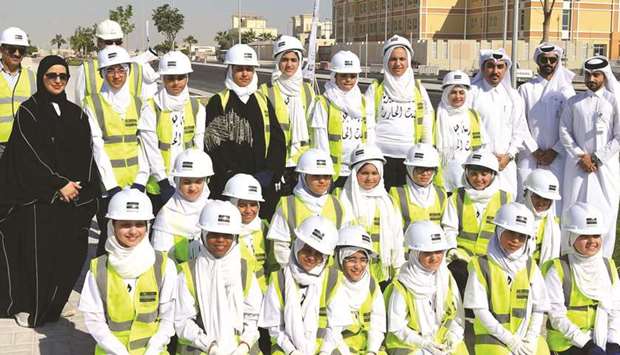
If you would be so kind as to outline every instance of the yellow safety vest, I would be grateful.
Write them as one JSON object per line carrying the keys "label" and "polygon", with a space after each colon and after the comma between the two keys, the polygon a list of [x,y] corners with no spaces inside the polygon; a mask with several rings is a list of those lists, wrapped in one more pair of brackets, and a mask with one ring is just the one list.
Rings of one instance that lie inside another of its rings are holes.
{"label": "yellow safety vest", "polygon": [[[341,283],[343,275],[336,267],[328,267],[322,272],[326,273],[323,280],[322,290],[319,305],[319,312],[318,327],[316,337],[316,353],[318,353],[323,343],[328,324],[327,315],[327,308]],[[285,279],[284,272],[281,268],[279,271],[273,272],[270,276],[269,282],[273,285],[279,300],[280,308],[283,313],[285,302]],[[275,343],[275,339],[272,339],[272,355],[286,355],[279,346]]]}
{"label": "yellow safety vest", "polygon": [[36,92],[36,79],[35,75],[29,68],[21,67],[18,79],[14,88],[11,88],[3,75],[0,75],[0,143],[4,143],[8,142],[13,126],[14,116],[17,112],[21,104]]}
{"label": "yellow safety vest", "polygon": [[376,207],[372,225],[367,226],[365,221],[358,221],[358,224],[364,227],[371,238],[373,249],[377,256],[376,258],[371,258],[369,266],[369,270],[372,277],[379,282],[383,282],[394,277],[398,270],[392,266],[387,274],[384,272],[381,257],[381,244],[380,211]]}
{"label": "yellow safety vest", "polygon": [[[287,222],[291,234],[305,219],[314,215],[308,208],[301,199],[293,195],[280,197],[279,206],[282,212],[284,218]],[[341,227],[344,213],[343,208],[339,200],[334,195],[329,195],[322,210],[320,215],[329,219],[334,223],[338,229]]]}
{"label": "yellow safety vest", "polygon": [[473,203],[470,198],[466,193],[464,187],[460,187],[456,191],[450,198],[456,207],[459,219],[459,223],[457,241],[458,248],[470,256],[477,255],[486,255],[489,242],[494,235],[495,231],[495,226],[493,223],[495,216],[500,207],[511,200],[511,194],[502,190],[498,190],[489,201],[483,214],[480,219],[481,224],[476,217],[476,210]]}
{"label": "yellow safety vest", "polygon": [[[92,59],[83,62],[84,70],[85,90],[84,95],[85,97],[100,93],[104,80],[100,72],[99,64],[97,59]],[[131,61],[130,66],[130,71],[127,80],[129,84],[129,90],[132,96],[141,97],[143,77],[142,76],[142,65]]]}
{"label": "yellow safety vest", "polygon": [[142,103],[139,97],[132,97],[124,118],[124,120],[100,94],[89,96],[84,99],[85,106],[89,108],[95,115],[100,128],[102,132],[102,138],[104,142],[104,149],[110,161],[118,186],[122,188],[131,185],[134,181],[139,170],[138,161],[138,153],[139,149],[137,137],[137,129]]}
{"label": "yellow safety vest", "polygon": [[[545,216],[539,223],[536,236],[536,240],[535,249],[533,254],[533,258],[537,264],[540,264],[540,256],[542,245],[543,239],[545,232],[545,228],[548,216]],[[555,223],[559,223],[560,221],[558,216],[555,216]]]}
{"label": "yellow safety vest", "polygon": [[268,230],[268,224],[265,220],[261,220],[261,229],[254,231],[251,235],[252,245],[252,249],[249,248],[245,242],[240,241],[240,243],[242,257],[246,258],[249,264],[254,266],[253,271],[256,277],[258,283],[263,293],[266,292],[267,282],[265,273],[266,269],[266,253],[265,236]]}
{"label": "yellow safety vest", "polygon": [[[414,92],[416,108],[414,126],[414,143],[421,143],[425,137],[424,136],[424,121],[425,103],[421,91],[422,84],[420,80],[415,80]],[[370,84],[374,89],[375,116],[377,121],[379,116],[381,104],[383,103],[384,89],[384,85],[383,80],[375,80]],[[434,137],[430,137],[431,140]]]}
{"label": "yellow safety vest", "polygon": [[[147,102],[151,107],[156,115],[156,132],[158,140],[158,147],[163,159],[166,173],[168,175],[174,162],[171,161],[170,152],[173,141],[173,126],[171,118],[171,111],[165,111],[160,109],[152,98]],[[188,149],[194,146],[194,142],[196,119],[200,104],[197,98],[191,98],[185,102],[183,115],[184,125],[183,143],[184,149]],[[159,194],[160,190],[158,182],[154,176],[150,176],[146,187],[146,191],[151,194]]]}
{"label": "yellow safety vest", "polygon": [[[330,155],[333,162],[335,171],[334,180],[338,179],[340,172],[341,165],[343,161],[343,121],[342,123],[343,114],[342,110],[330,101],[323,95],[321,95],[316,98],[327,114],[327,124],[328,142],[330,151]],[[362,143],[366,143],[367,135],[366,101],[364,96],[362,96],[361,106],[362,116],[361,139]]]}
{"label": "yellow safety vest", "polygon": [[[187,262],[179,264],[179,270],[183,274],[189,293],[192,295],[196,309],[196,317],[195,322],[202,330],[204,327],[200,312],[198,299],[195,286],[196,274],[196,258]],[[250,271],[253,267],[242,254],[241,263],[241,279],[244,298],[247,298],[251,287],[252,277],[251,279],[252,273]],[[208,355],[199,349],[192,346],[190,342],[180,337],[178,337],[176,353],[178,355]],[[255,342],[251,347],[249,354],[255,355],[260,353],[258,346],[258,342]],[[239,340],[240,333],[237,336],[237,340]]]}
{"label": "yellow safety vest", "polygon": [[[265,153],[265,157],[267,157],[270,141],[270,121],[267,98],[263,94],[258,91],[255,91],[254,95],[258,103],[262,116],[263,125],[264,129]],[[223,113],[226,111],[226,106],[228,102],[230,95],[230,89],[224,89],[215,96],[219,97]]]}
{"label": "yellow safety vest", "polygon": [[[588,332],[592,330],[594,326],[598,301],[589,298],[580,291],[574,279],[568,256],[564,255],[559,258],[550,260],[544,264],[543,269],[545,276],[551,268],[554,268],[560,280],[564,297],[564,304],[567,310],[566,314],[567,318],[583,332]],[[547,340],[550,350],[557,352],[561,352],[565,351],[572,346],[572,343],[559,331],[551,327],[550,321],[547,324]],[[613,260],[605,258],[605,263],[609,277],[614,286],[618,280],[618,276],[615,264]]]}
{"label": "yellow safety vest", "polygon": [[[405,300],[407,307],[407,311],[408,327],[418,333],[420,332],[419,318],[415,303],[415,298],[402,283],[396,279],[386,288],[385,295],[386,303],[389,303],[393,292],[398,292]],[[434,339],[438,344],[445,344],[447,340],[446,336],[450,328],[451,323],[454,322],[457,315],[457,307],[454,301],[454,296],[452,286],[452,276],[450,276],[448,291],[444,301],[444,312],[440,326],[435,334]],[[385,343],[388,354],[400,355],[411,354],[421,349],[414,345],[407,343],[391,332],[387,332]],[[455,352],[451,353],[457,355],[465,355],[469,353],[463,341],[458,346]]]}
{"label": "yellow safety vest", "polygon": [[[284,134],[287,154],[286,161],[293,160],[296,165],[300,157],[309,147],[309,142],[301,142],[302,148],[295,156],[290,156],[292,140],[291,137],[291,128],[288,109],[287,105],[282,97],[280,86],[272,83],[264,83],[259,90],[262,94],[268,98],[274,108],[280,126]],[[302,86],[301,95],[302,106],[304,111],[307,115],[315,96],[314,92],[309,83],[304,82]]]}
{"label": "yellow safety vest", "polygon": [[[143,355],[150,339],[157,331],[159,327],[159,300],[165,272],[167,259],[164,253],[156,252],[155,263],[151,268],[139,276],[136,282],[133,299],[129,295],[126,284],[122,278],[108,262],[108,255],[106,254],[91,260],[90,270],[95,280],[104,306],[106,321],[113,335],[124,345],[131,355]],[[106,353],[103,349],[97,346],[95,350],[95,355],[102,355]],[[161,354],[168,354],[166,351]]]}
{"label": "yellow safety vest", "polygon": [[342,333],[342,337],[349,348],[351,354],[367,354],[368,338],[368,332],[372,329],[371,318],[372,310],[376,297],[380,296],[380,290],[377,283],[373,277],[371,276],[368,295],[358,310],[352,312],[353,318],[353,323],[346,328]]}
{"label": "yellow safety vest", "polygon": [[435,195],[435,201],[433,205],[426,208],[421,207],[410,200],[410,187],[406,185],[398,187],[392,187],[390,190],[390,194],[394,200],[399,204],[403,217],[403,228],[406,230],[411,223],[429,220],[437,224],[440,224],[447,205],[447,193],[443,188],[433,184]]}

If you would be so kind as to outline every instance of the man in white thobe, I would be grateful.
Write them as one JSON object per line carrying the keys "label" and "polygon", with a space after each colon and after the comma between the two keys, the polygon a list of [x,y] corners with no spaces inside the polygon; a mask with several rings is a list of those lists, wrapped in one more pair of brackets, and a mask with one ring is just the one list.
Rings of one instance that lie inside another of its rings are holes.
{"label": "man in white thobe", "polygon": [[517,176],[515,158],[525,141],[526,147],[530,152],[534,152],[538,148],[529,133],[525,119],[523,102],[517,91],[511,87],[511,81],[509,72],[512,64],[509,57],[505,53],[503,49],[497,50],[480,50],[480,70],[472,82],[472,107],[480,114],[482,123],[489,139],[485,147],[495,154],[498,160],[500,172],[497,177],[500,189],[509,192],[518,197],[517,184]]}
{"label": "man in white thobe", "polygon": [[[524,101],[527,123],[532,137],[538,146],[537,150],[532,153],[526,150],[520,152],[518,158],[518,171],[519,191],[522,191],[523,183],[531,171],[538,168],[550,170],[560,181],[560,191],[562,191],[562,185],[565,157],[565,152],[559,137],[559,123],[563,108],[569,98],[576,95],[571,83],[575,74],[562,66],[563,49],[547,42],[541,44],[536,48],[533,58],[538,66],[538,74],[528,82],[520,86],[518,91]],[[556,214],[561,215],[562,208],[561,201],[556,201]],[[516,198],[521,201],[524,197],[521,195]]]}
{"label": "man in white thobe", "polygon": [[618,95],[620,95],[620,86],[612,72],[607,57],[596,56],[587,60],[584,65],[585,81],[588,90],[569,99],[562,113],[560,125],[560,139],[567,153],[564,175],[564,192],[563,190],[564,211],[578,201],[590,204],[605,212],[605,220],[607,231],[603,236],[603,256],[610,258],[614,250],[617,217],[620,198],[620,164],[619,160],[620,144],[620,114],[618,106]]}

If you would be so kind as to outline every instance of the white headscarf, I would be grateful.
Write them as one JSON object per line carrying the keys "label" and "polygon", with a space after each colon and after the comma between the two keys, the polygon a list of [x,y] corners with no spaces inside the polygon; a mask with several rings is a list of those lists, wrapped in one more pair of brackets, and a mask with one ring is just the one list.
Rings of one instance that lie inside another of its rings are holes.
{"label": "white headscarf", "polygon": [[[620,85],[612,71],[609,61],[606,57],[602,56],[595,56],[588,59],[584,62],[584,72],[594,72],[599,71],[603,73],[606,77],[605,84],[606,89],[616,96],[616,100],[620,103]],[[593,66],[596,69],[592,69]]]}
{"label": "white headscarf", "polygon": [[490,240],[487,252],[490,258],[494,260],[509,276],[513,281],[518,272],[527,266],[527,262],[529,258],[529,243],[527,242],[518,250],[510,254],[501,247],[500,240],[502,234],[506,229],[496,225],[495,236]]}
{"label": "white headscarf", "polygon": [[175,193],[162,208],[159,212],[152,228],[156,230],[174,235],[180,235],[194,238],[191,239],[198,239],[201,230],[198,224],[199,217],[208,199],[210,193],[206,180],[202,194],[194,201],[189,201],[183,197],[179,190],[180,182],[180,178],[174,178],[177,186]]}
{"label": "white headscarf", "polygon": [[241,333],[243,329],[244,298],[241,277],[241,258],[238,243],[233,243],[230,250],[225,256],[218,258],[214,257],[205,247],[201,247],[201,251],[196,261],[196,290],[199,308],[205,332],[215,338],[221,353],[230,353],[234,351],[237,345],[236,340],[236,334]]}
{"label": "white headscarf", "polygon": [[188,86],[187,85],[179,95],[173,95],[169,94],[166,88],[162,86],[159,90],[154,96],[154,99],[158,106],[164,111],[183,111],[186,102],[190,99]]}
{"label": "white headscarf", "polygon": [[430,183],[425,186],[421,186],[415,183],[412,178],[415,167],[413,166],[406,166],[407,175],[406,180],[406,184],[409,188],[409,196],[415,204],[421,207],[426,208],[430,206],[435,202],[434,197],[435,197],[434,193],[435,191],[434,187],[432,183],[432,177]]}
{"label": "white headscarf", "polygon": [[283,55],[292,51],[286,51],[281,53],[276,56],[275,70],[272,74],[272,83],[279,86],[282,94],[285,98],[287,106],[291,128],[291,156],[294,156],[302,147],[302,143],[309,143],[309,136],[306,118],[301,95],[303,80],[301,64],[303,60],[302,52],[295,50],[293,52],[297,55],[300,64],[293,76],[288,77],[280,71],[279,63]]}
{"label": "white headscarf", "polygon": [[[536,224],[538,224],[540,220],[546,217],[546,222],[544,226],[544,233],[541,248],[539,265],[540,265],[549,260],[559,257],[560,253],[561,240],[561,234],[559,228],[556,227],[555,218],[555,201],[552,200],[551,206],[546,210],[541,212],[537,212],[531,200],[532,194],[531,190],[526,190],[525,195],[525,204],[535,217]],[[529,250],[533,253],[536,247],[536,239],[532,237],[532,242]]]}
{"label": "white headscarf", "polygon": [[[609,313],[615,308],[612,301],[613,290],[612,287],[612,281],[609,276],[602,251],[600,249],[597,254],[587,257],[581,254],[573,247],[569,249],[568,256],[571,268],[573,272],[575,282],[579,290],[587,297],[599,302],[596,313],[594,331],[594,339],[595,343],[604,349],[607,342],[608,321]],[[579,235],[569,231],[569,242],[572,247],[579,236]]]}
{"label": "white headscarf", "polygon": [[539,45],[536,49],[533,58],[534,62],[538,63],[539,56],[545,53],[554,53],[557,57],[558,60],[555,71],[552,77],[544,88],[543,94],[553,92],[560,91],[567,87],[572,87],[572,81],[575,75],[576,74],[564,67],[562,61],[564,50],[560,47],[555,46],[551,43],[545,42]]}
{"label": "white headscarf", "polygon": [[[255,217],[250,223],[246,224],[242,223],[241,226],[241,231],[239,235],[240,239],[243,239],[248,247],[252,248],[252,233],[257,232],[255,231],[261,230],[262,226],[262,222],[258,214]],[[238,207],[240,199],[231,197],[230,201],[234,206]],[[260,211],[260,202],[256,201],[258,205],[258,211]]]}
{"label": "white headscarf", "polygon": [[325,95],[329,101],[345,112],[349,115],[358,118],[363,117],[362,108],[362,95],[358,85],[356,84],[352,89],[347,92],[342,91],[338,86],[335,79],[336,73],[330,73],[330,81],[325,84]]}
{"label": "white headscarf", "polygon": [[499,182],[496,174],[491,183],[491,184],[482,190],[475,190],[469,182],[466,176],[467,174],[467,169],[464,170],[463,177],[463,186],[465,189],[465,191],[469,196],[478,211],[482,211],[486,206],[490,200],[499,189]]}
{"label": "white headscarf", "polygon": [[[369,160],[353,166],[351,174],[347,178],[340,199],[344,209],[353,211],[355,217],[360,224],[368,228],[374,223],[374,217],[378,208],[380,215],[380,249],[379,253],[385,274],[389,274],[389,268],[394,265],[393,261],[394,250],[398,247],[394,243],[396,233],[402,232],[401,228],[394,228],[399,224],[394,220],[402,218],[399,214],[395,213],[392,201],[384,186],[383,173],[383,162],[376,160]],[[378,185],[368,191],[361,187],[357,179],[357,173],[365,164],[372,164],[377,170],[381,177]]]}
{"label": "white headscarf", "polygon": [[107,224],[107,232],[108,236],[105,245],[105,249],[108,254],[108,260],[117,273],[124,279],[135,279],[145,272],[154,265],[155,259],[155,252],[149,241],[148,234],[149,227],[147,227],[145,235],[141,242],[134,247],[128,248],[121,246],[114,233],[113,221],[109,220]]}
{"label": "white headscarf", "polygon": [[[455,158],[451,156],[444,156],[447,152],[452,152],[458,147],[457,137],[454,133],[454,125],[463,122],[469,122],[469,114],[468,112],[471,107],[471,99],[469,93],[469,88],[459,85],[449,85],[443,89],[441,100],[437,109],[437,123],[439,130],[436,136],[437,140],[436,145],[442,153],[442,163],[445,163]],[[455,87],[462,88],[465,90],[465,100],[462,106],[456,108],[450,105],[449,95]]]}
{"label": "white headscarf", "polygon": [[[367,266],[362,277],[359,281],[354,282],[345,277],[344,276],[342,284],[346,293],[350,308],[355,311],[359,310],[366,299],[368,295],[371,278]],[[370,260],[370,257],[365,249],[357,247],[347,246],[339,248],[337,256],[338,258],[338,263],[341,269],[345,259],[361,250]]]}
{"label": "white headscarf", "polygon": [[[408,49],[402,46],[395,46],[388,49],[385,53],[383,59],[384,81],[383,79],[384,88],[386,95],[396,102],[410,102],[414,100],[414,93],[415,81],[413,69],[411,67],[411,54]],[[389,67],[389,59],[395,48],[400,48],[406,51],[408,67],[403,75],[398,77],[391,74]]]}
{"label": "white headscarf", "polygon": [[310,189],[307,185],[306,180],[306,174],[300,172],[297,184],[293,190],[293,195],[301,199],[305,206],[309,208],[311,212],[318,214],[322,211],[323,206],[325,205],[326,201],[329,196],[329,187],[326,192],[320,196],[316,196]]}
{"label": "white headscarf", "polygon": [[481,86],[483,81],[485,81],[483,68],[486,61],[491,60],[496,63],[503,60],[506,64],[506,72],[503,79],[501,83],[506,89],[509,93],[512,89],[511,76],[510,71],[512,64],[510,57],[508,57],[503,48],[497,50],[487,49],[480,50],[480,60],[479,58],[480,69],[472,81],[472,85]]}
{"label": "white headscarf", "polygon": [[127,75],[127,79],[123,85],[120,89],[116,89],[110,86],[108,82],[104,79],[101,91],[101,94],[107,102],[111,105],[115,112],[116,112],[122,116],[124,116],[131,101],[131,94],[129,90],[129,74],[130,66],[127,64],[121,64],[126,71]]}
{"label": "white headscarf", "polygon": [[250,96],[256,92],[258,87],[258,79],[257,74],[258,73],[254,72],[252,79],[249,85],[245,87],[240,87],[234,82],[232,70],[232,65],[228,65],[227,74],[225,81],[226,88],[235,92],[241,101],[245,104],[249,100]]}

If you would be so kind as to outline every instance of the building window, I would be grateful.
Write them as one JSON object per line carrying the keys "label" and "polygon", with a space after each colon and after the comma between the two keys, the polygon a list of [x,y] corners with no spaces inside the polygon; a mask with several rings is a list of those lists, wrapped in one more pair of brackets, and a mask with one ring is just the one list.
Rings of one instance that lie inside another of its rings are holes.
{"label": "building window", "polygon": [[571,26],[571,22],[570,24],[571,18],[571,10],[569,9],[563,9],[562,12],[562,30],[565,31],[569,31]]}
{"label": "building window", "polygon": [[525,10],[520,10],[520,14],[519,25],[520,30],[523,31],[525,28],[526,23],[524,22],[526,21]]}
{"label": "building window", "polygon": [[593,53],[596,57],[596,55],[606,56],[606,49],[607,45],[605,44],[594,44],[593,47]]}

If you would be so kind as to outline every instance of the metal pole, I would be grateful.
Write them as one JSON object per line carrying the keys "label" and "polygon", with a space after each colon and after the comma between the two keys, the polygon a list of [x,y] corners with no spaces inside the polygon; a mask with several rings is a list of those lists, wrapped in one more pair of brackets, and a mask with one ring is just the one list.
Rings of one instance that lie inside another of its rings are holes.
{"label": "metal pole", "polygon": [[241,0],[238,0],[238,21],[238,43],[241,43]]}
{"label": "metal pole", "polygon": [[346,19],[345,15],[346,11],[346,0],[343,3],[343,10],[342,14],[343,22],[343,43],[347,42],[346,41]]}
{"label": "metal pole", "polygon": [[518,50],[517,46],[518,42],[519,22],[519,0],[513,0],[513,26],[512,49],[512,59],[511,76],[513,89],[517,87],[517,80],[516,76],[517,64],[517,57]]}
{"label": "metal pole", "polygon": [[365,76],[367,79],[368,75],[368,70],[369,72],[368,63],[368,33],[366,33],[365,36],[365,63],[366,71]]}
{"label": "metal pole", "polygon": [[467,18],[468,12],[467,14],[468,6],[467,0],[465,0],[464,18],[464,22],[463,39],[466,40],[467,38]]}
{"label": "metal pole", "polygon": [[387,41],[388,25],[387,26],[388,14],[388,0],[384,0],[385,2],[385,12],[384,29],[384,41]]}
{"label": "metal pole", "polygon": [[[507,35],[508,21],[508,0],[505,0],[504,3],[504,14],[503,33],[503,37],[502,47],[505,48],[506,46]],[[514,0],[512,1],[516,1],[518,0]]]}

